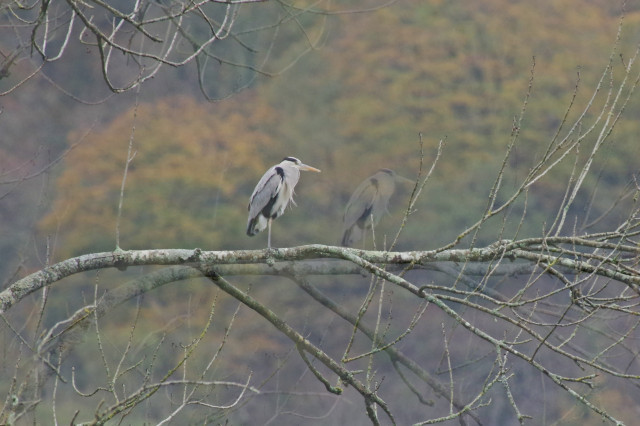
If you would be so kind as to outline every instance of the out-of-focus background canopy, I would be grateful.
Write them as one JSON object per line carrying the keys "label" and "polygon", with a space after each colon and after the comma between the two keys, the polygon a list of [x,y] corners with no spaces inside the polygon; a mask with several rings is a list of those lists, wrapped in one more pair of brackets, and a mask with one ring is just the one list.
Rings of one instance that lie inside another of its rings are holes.
{"label": "out-of-focus background canopy", "polygon": [[[4,284],[14,276],[75,255],[113,250],[119,197],[130,139],[135,155],[128,169],[120,228],[122,249],[199,247],[205,250],[265,248],[267,236],[245,237],[247,202],[255,184],[267,168],[290,154],[322,170],[322,174],[303,174],[296,190],[297,206],[273,224],[273,246],[280,247],[312,243],[338,244],[344,206],[360,181],[385,167],[413,180],[418,171],[422,138],[427,169],[441,139],[446,141],[443,155],[400,240],[398,249],[431,249],[451,240],[480,216],[514,130],[533,73],[533,84],[515,151],[509,161],[505,182],[520,180],[560,126],[575,93],[574,105],[566,121],[573,123],[590,100],[608,62],[626,63],[632,59],[640,34],[640,3],[626,1],[623,30],[618,41],[622,3],[617,1],[406,0],[383,4],[369,0],[245,4],[238,8],[232,36],[213,42],[209,56],[180,67],[164,66],[151,79],[125,93],[113,94],[104,82],[98,49],[80,44],[75,36],[59,60],[46,64],[20,87],[14,87],[41,66],[37,51],[10,64],[0,81],[0,118],[0,280]],[[585,226],[605,212],[637,171],[640,154],[640,102],[633,98],[598,161],[575,207],[578,217],[575,227]],[[526,218],[519,235],[538,235],[555,214],[571,174],[570,163],[528,193]],[[401,184],[376,232],[378,246],[392,236],[402,217],[412,185]],[[187,300],[176,288],[145,313],[152,319],[176,316]],[[9,64],[19,39],[30,35],[3,26],[0,33],[0,65]],[[115,58],[110,71],[113,84],[124,84],[134,78],[137,64]],[[282,343],[246,327],[244,339],[276,352]],[[48,321],[73,310],[63,293],[53,293]],[[77,280],[75,294],[90,295],[92,282]],[[18,22],[10,10],[0,6],[5,22]],[[207,307],[191,311],[206,320]],[[246,351],[238,348],[236,362],[240,365]],[[296,301],[283,297],[283,306],[296,306]],[[127,325],[125,318],[114,319],[112,326]],[[608,100],[600,95],[593,102],[597,107]],[[519,224],[515,219],[506,229],[514,231]],[[488,228],[486,243],[496,236]]]}
{"label": "out-of-focus background canopy", "polygon": [[[202,81],[208,96],[227,99],[207,103],[199,88],[196,63],[177,69],[166,66],[138,90],[112,96],[101,77],[98,52],[83,46],[67,50],[61,60],[45,65],[39,75],[0,100],[0,116],[3,181],[18,180],[37,171],[70,147],[75,147],[60,162],[39,177],[2,186],[2,273],[10,272],[25,250],[42,246],[44,236],[52,236],[52,261],[90,251],[111,250],[114,246],[115,215],[130,135],[133,131],[135,156],[128,178],[123,209],[122,248],[199,247],[206,249],[263,247],[262,238],[246,239],[243,234],[248,195],[265,169],[291,154],[323,170],[322,175],[302,176],[297,211],[274,226],[274,243],[281,246],[308,243],[337,243],[340,231],[326,232],[341,216],[346,202],[359,181],[385,166],[413,179],[418,170],[419,132],[423,133],[426,163],[433,157],[438,140],[447,138],[444,156],[402,242],[402,248],[432,248],[452,238],[481,211],[523,101],[535,56],[535,82],[511,167],[515,179],[527,171],[534,158],[557,130],[581,73],[576,105],[585,106],[606,66],[617,35],[622,5],[607,1],[581,2],[577,11],[573,2],[519,2],[485,0],[476,2],[404,1],[366,13],[305,13],[277,30],[239,40],[229,38],[215,42],[217,56],[277,74],[271,78],[247,68],[222,63],[207,67]],[[611,203],[606,186],[628,178],[636,170],[638,121],[626,119],[607,148],[607,163],[600,165],[600,196],[592,214]],[[527,223],[535,233],[557,205],[557,196],[566,184],[566,176],[558,176],[557,183],[535,188],[528,207],[540,220]],[[243,5],[234,30],[238,32],[273,21],[277,5]],[[622,40],[613,61],[628,61],[637,38],[639,13],[628,3]],[[32,72],[34,65],[25,59],[11,67],[9,76],[0,80],[0,90],[9,88]],[[371,8],[370,1],[324,4],[323,9],[341,11]],[[17,44],[5,30],[0,49],[6,58]],[[627,116],[638,115],[636,100],[627,109]],[[400,198],[391,213],[402,213],[404,199]],[[258,51],[251,57],[245,45]],[[570,119],[582,111],[576,107]]]}

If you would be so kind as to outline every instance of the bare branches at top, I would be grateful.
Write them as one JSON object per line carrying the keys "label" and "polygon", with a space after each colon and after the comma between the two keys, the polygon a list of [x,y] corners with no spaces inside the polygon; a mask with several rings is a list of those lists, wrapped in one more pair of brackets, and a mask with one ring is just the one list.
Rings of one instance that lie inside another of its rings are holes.
{"label": "bare branches at top", "polygon": [[[283,23],[296,21],[300,15],[310,11],[283,4],[280,8],[286,13],[264,14],[251,18],[250,5],[265,0],[203,0],[195,1],[173,0],[166,1],[138,0],[131,2],[113,2],[98,0],[77,1],[17,0],[3,3],[0,7],[0,31],[17,41],[14,45],[6,44],[0,50],[0,80],[15,76],[1,94],[7,94],[40,73],[45,64],[60,61],[71,56],[77,58],[80,52],[98,53],[100,72],[109,90],[115,93],[125,92],[134,88],[157,75],[164,66],[179,67],[195,62],[198,68],[199,82],[204,95],[209,97],[207,73],[211,67],[222,64],[245,69],[257,74],[272,75],[278,71],[267,71],[264,66],[279,28]],[[243,50],[242,55],[227,55],[221,49],[214,50],[213,45],[226,39],[230,40],[233,48]],[[311,44],[316,43],[304,28],[300,27],[301,37]],[[239,28],[238,24],[244,15],[248,15]],[[240,56],[246,59],[231,59]],[[20,67],[27,62],[29,67]]]}

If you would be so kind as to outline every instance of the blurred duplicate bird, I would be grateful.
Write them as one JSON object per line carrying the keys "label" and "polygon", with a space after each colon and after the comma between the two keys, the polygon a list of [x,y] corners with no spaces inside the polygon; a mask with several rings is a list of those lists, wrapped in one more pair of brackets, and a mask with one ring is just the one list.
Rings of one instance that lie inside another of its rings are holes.
{"label": "blurred duplicate bird", "polygon": [[364,180],[355,190],[347,204],[343,218],[343,227],[341,243],[342,246],[351,246],[363,238],[366,230],[374,228],[379,222],[384,214],[388,212],[388,204],[391,197],[395,191],[397,182],[409,182],[413,183],[413,181],[398,175],[393,171],[389,169],[381,169],[373,175]]}
{"label": "blurred duplicate bird", "polygon": [[268,228],[268,248],[271,249],[271,222],[283,214],[290,201],[295,205],[293,200],[294,190],[300,176],[300,171],[307,171],[320,172],[320,170],[305,164],[295,157],[285,157],[282,162],[269,168],[260,180],[252,193],[248,207],[249,214],[246,234],[251,237]]}

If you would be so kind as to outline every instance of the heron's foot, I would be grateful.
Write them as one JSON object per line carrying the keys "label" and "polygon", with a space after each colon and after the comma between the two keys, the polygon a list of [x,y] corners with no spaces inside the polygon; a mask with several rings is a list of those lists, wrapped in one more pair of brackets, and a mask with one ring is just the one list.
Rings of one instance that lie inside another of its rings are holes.
{"label": "heron's foot", "polygon": [[[127,270],[128,265],[127,264],[123,259],[119,259],[114,262],[114,265],[118,270],[123,271]],[[126,251],[122,249],[118,246],[116,244],[116,247],[113,252],[113,253],[117,255],[126,253]]]}
{"label": "heron's foot", "polygon": [[275,262],[275,257],[273,256],[277,253],[277,249],[271,248],[273,247],[268,247],[266,250],[266,257],[265,261],[267,265],[272,266],[274,266]]}

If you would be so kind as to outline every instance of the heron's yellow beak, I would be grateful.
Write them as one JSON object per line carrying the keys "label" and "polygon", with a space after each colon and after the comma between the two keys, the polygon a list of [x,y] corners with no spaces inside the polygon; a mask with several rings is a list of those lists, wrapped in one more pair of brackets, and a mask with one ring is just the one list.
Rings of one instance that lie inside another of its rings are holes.
{"label": "heron's yellow beak", "polygon": [[402,176],[396,175],[395,177],[396,181],[406,183],[413,184],[417,183],[413,180],[409,179]]}
{"label": "heron's yellow beak", "polygon": [[301,164],[299,167],[300,170],[305,171],[321,172],[321,170],[305,164]]}

